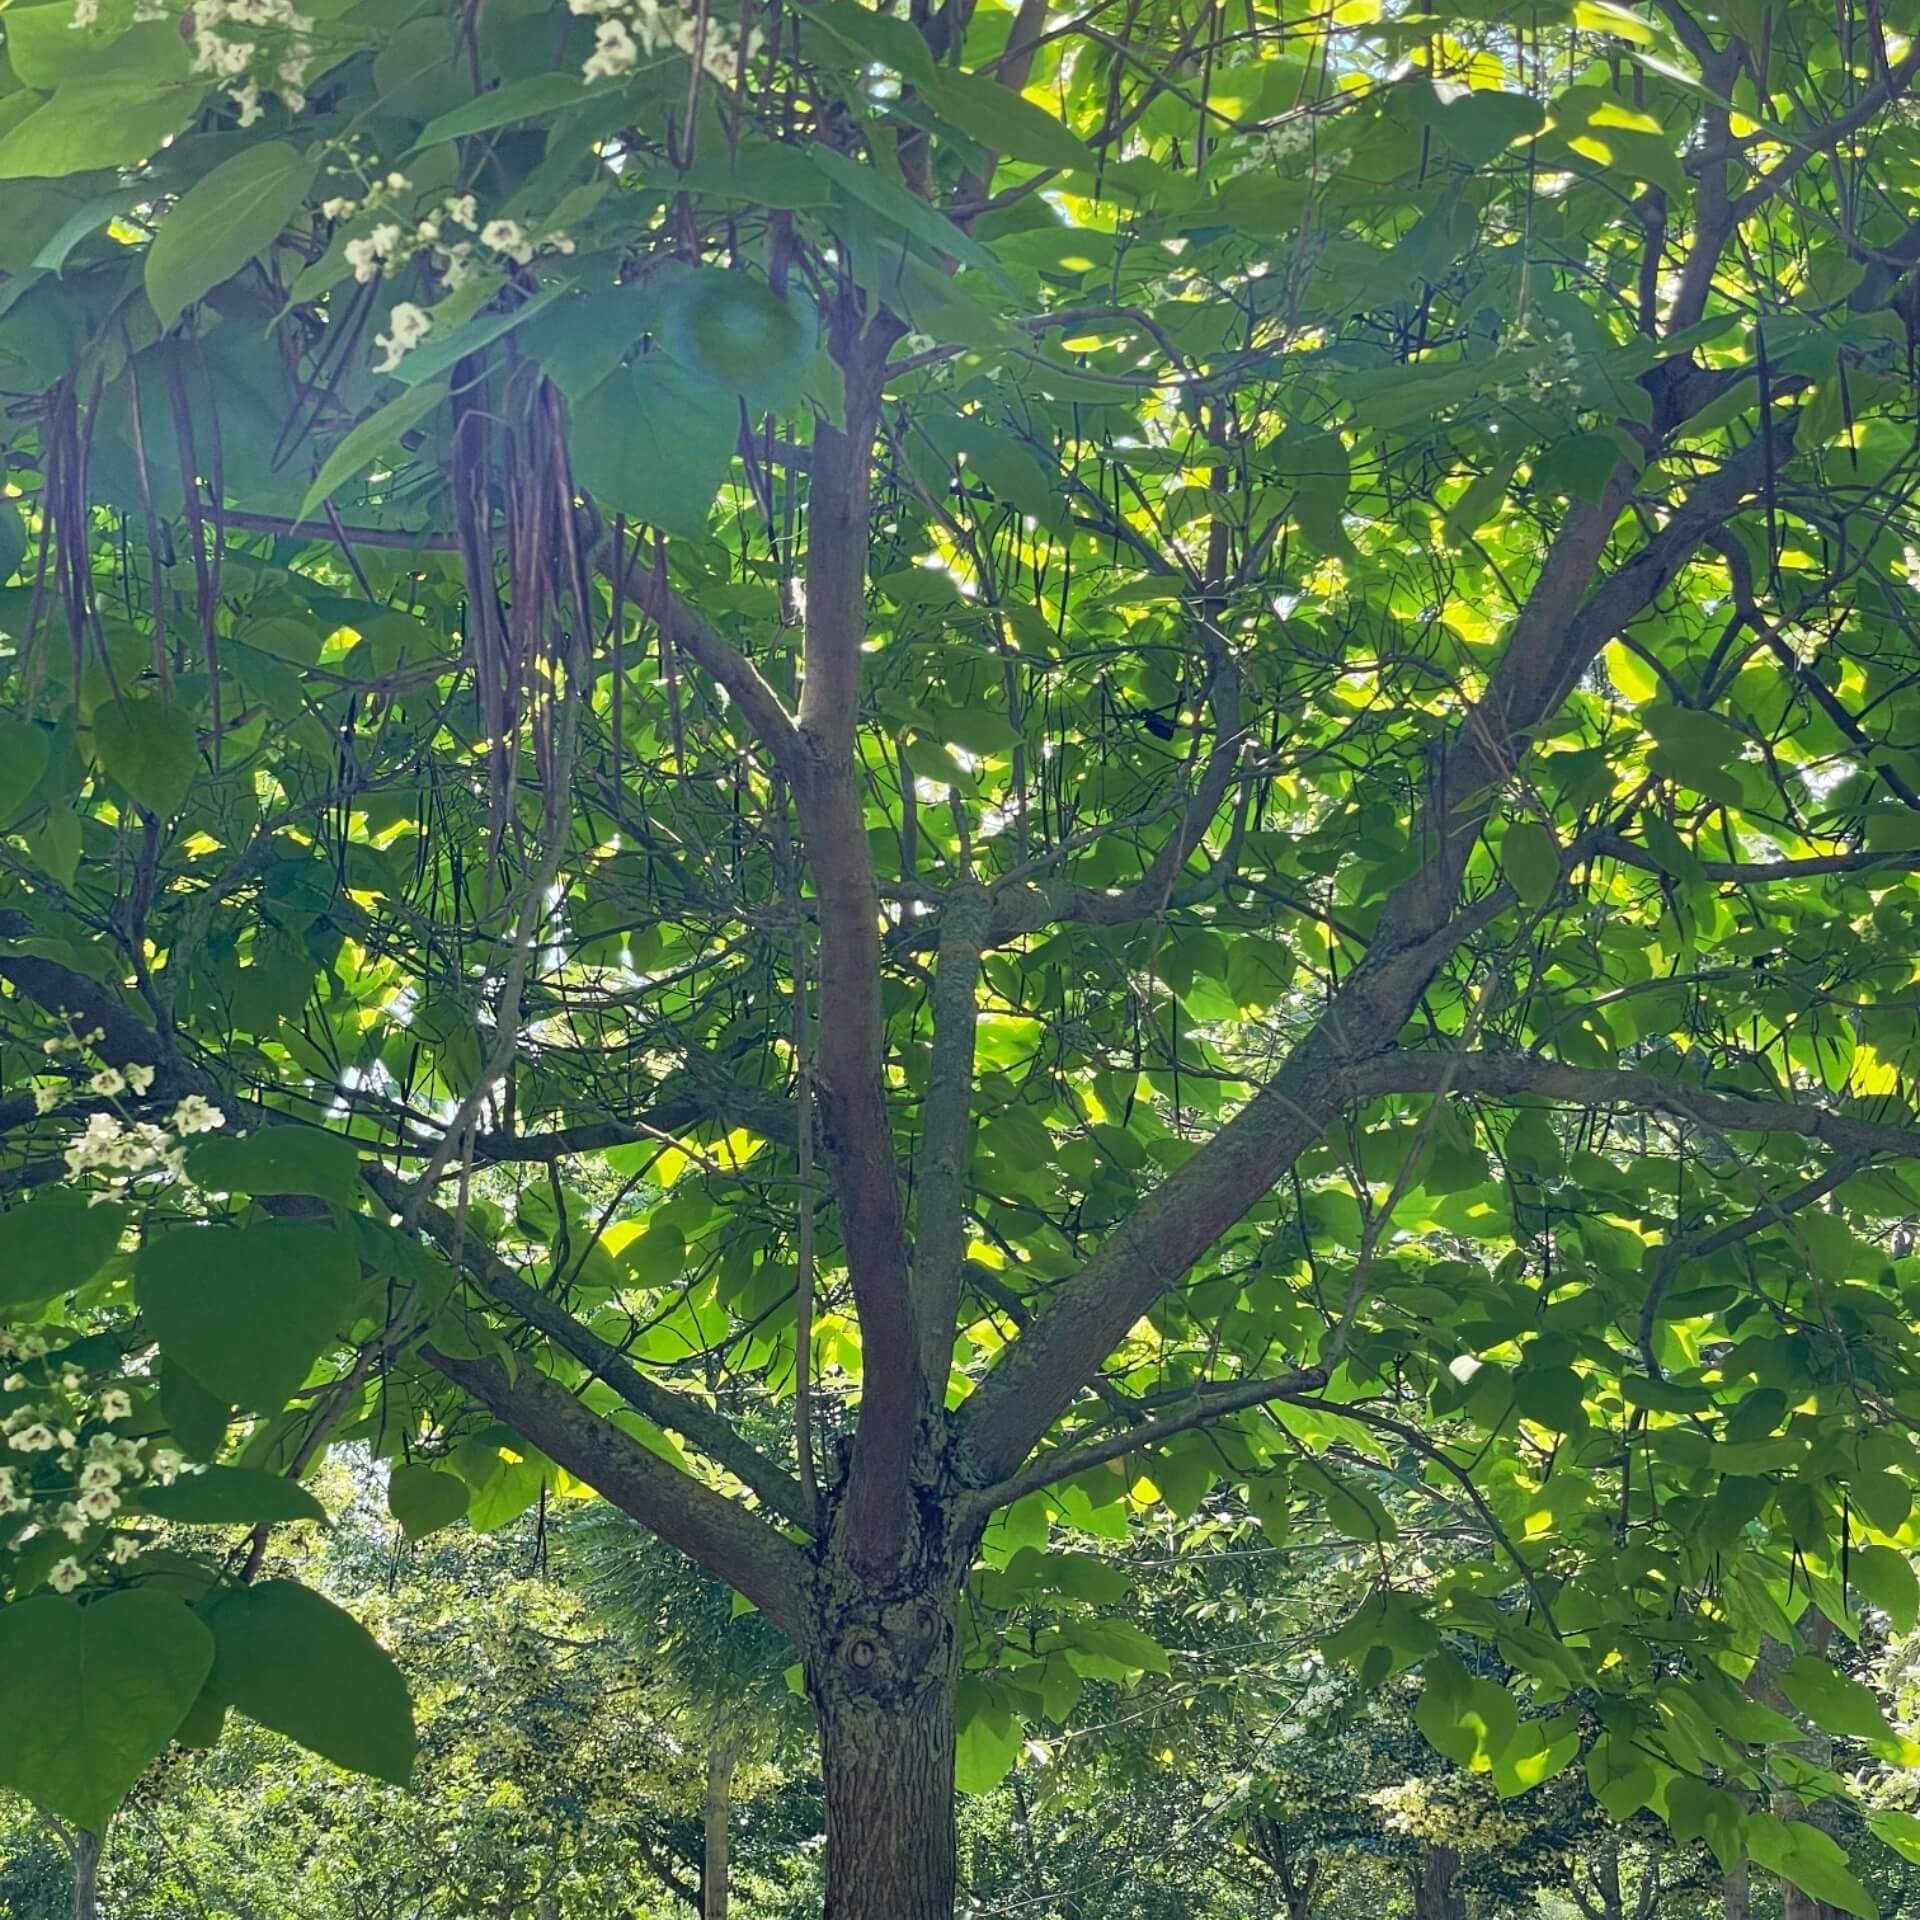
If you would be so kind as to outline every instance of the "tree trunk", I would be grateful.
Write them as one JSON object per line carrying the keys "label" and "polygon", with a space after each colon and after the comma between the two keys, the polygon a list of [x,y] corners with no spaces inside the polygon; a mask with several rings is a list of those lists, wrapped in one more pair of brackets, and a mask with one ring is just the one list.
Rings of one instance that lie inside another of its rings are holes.
{"label": "tree trunk", "polygon": [[1430,1845],[1424,1848],[1414,1879],[1415,1920],[1466,1920],[1465,1902],[1454,1883],[1460,1864],[1460,1854],[1450,1847]]}
{"label": "tree trunk", "polygon": [[1819,1900],[1783,1879],[1780,1884],[1782,1897],[1782,1920],[1849,1920],[1844,1910]]}
{"label": "tree trunk", "polygon": [[1722,1891],[1722,1920],[1750,1920],[1751,1906],[1751,1880],[1749,1863],[1743,1858],[1725,1875]]}
{"label": "tree trunk", "polygon": [[703,1862],[701,1882],[701,1920],[727,1920],[730,1886],[730,1799],[732,1782],[738,1758],[738,1743],[731,1734],[717,1733],[708,1751],[703,1817]]}
{"label": "tree trunk", "polygon": [[948,1660],[910,1687],[847,1685],[841,1675],[870,1673],[886,1661],[869,1640],[856,1638],[844,1645],[831,1673],[809,1675],[819,1721],[826,1832],[826,1896],[823,1920],[953,1920],[956,1886],[956,1846],[954,1812],[955,1734],[953,1675]]}
{"label": "tree trunk", "polygon": [[99,1873],[104,1846],[103,1836],[76,1827],[72,1835],[73,1873],[73,1920],[96,1920],[98,1911]]}

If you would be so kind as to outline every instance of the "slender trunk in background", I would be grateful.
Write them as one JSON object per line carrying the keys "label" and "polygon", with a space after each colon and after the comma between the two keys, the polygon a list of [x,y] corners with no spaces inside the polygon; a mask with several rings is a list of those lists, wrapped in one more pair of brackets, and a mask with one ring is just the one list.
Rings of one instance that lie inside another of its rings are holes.
{"label": "slender trunk in background", "polygon": [[1461,1862],[1459,1853],[1450,1847],[1429,1845],[1425,1847],[1414,1878],[1415,1920],[1466,1920],[1465,1901],[1454,1884]]}
{"label": "slender trunk in background", "polygon": [[717,1735],[708,1751],[703,1816],[702,1920],[727,1920],[730,1888],[730,1803],[732,1782],[738,1758],[738,1743],[732,1735]]}
{"label": "slender trunk in background", "polygon": [[104,1849],[104,1836],[82,1829],[73,1829],[72,1846],[74,1878],[72,1920],[97,1920],[100,1866]]}
{"label": "slender trunk in background", "polygon": [[1751,1906],[1751,1883],[1749,1863],[1743,1859],[1725,1877],[1722,1890],[1722,1920],[1750,1920]]}

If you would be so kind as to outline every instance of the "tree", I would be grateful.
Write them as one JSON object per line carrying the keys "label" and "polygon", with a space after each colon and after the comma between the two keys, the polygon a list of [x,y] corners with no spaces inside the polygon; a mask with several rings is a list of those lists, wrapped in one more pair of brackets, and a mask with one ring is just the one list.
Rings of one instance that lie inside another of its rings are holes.
{"label": "tree", "polygon": [[[1901,1238],[1913,1213],[1911,631],[1910,95],[1920,55],[1900,11],[1476,4],[1433,14],[1139,5],[1122,18],[814,0],[735,20],[632,0],[292,7],[58,0],[9,10],[1,358],[10,395],[6,921],[10,1310],[31,1329],[10,1432],[59,1435],[67,1336],[195,1458],[297,1475],[332,1437],[360,1436],[492,1510],[563,1474],[593,1487],[755,1604],[799,1649],[821,1739],[832,1916],[948,1914],[963,1585],[993,1527],[1036,1546],[1144,1482],[1177,1511],[1217,1479],[1380,1535],[1386,1512],[1332,1441],[1462,1489],[1484,1545],[1428,1602],[1381,1578],[1340,1643],[1368,1681],[1424,1663],[1423,1730],[1462,1765],[1534,1778],[1579,1750],[1610,1813],[1642,1807],[1851,1911],[1867,1896],[1819,1827],[1761,1810],[1800,1728],[1734,1684],[1766,1639],[1790,1649],[1789,1704],[1834,1729],[1860,1709],[1794,1623],[1808,1605],[1851,1632],[1854,1586],[1903,1607],[1915,1352]],[[191,1617],[151,1560],[104,1560],[120,1505],[49,1565],[61,1466],[46,1465],[6,1567],[33,1632],[148,1650],[173,1677],[123,1758],[155,1750],[209,1671],[208,1627],[305,1607],[218,1567]],[[1009,1739],[1045,1689],[1043,1649],[1018,1690],[965,1690],[989,1741]]]}

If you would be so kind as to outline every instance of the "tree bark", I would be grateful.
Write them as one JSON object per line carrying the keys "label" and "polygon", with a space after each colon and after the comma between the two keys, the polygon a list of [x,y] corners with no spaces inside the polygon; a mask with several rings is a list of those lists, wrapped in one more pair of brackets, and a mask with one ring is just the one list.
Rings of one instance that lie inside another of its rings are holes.
{"label": "tree bark", "polygon": [[807,1663],[807,1683],[818,1717],[826,1831],[826,1920],[952,1920],[956,1892],[955,1777],[955,1691],[958,1663],[954,1588],[940,1584],[919,1593],[898,1590],[889,1598],[852,1595]]}
{"label": "tree bark", "polygon": [[1466,1920],[1466,1902],[1454,1883],[1461,1862],[1457,1850],[1445,1846],[1429,1845],[1424,1848],[1414,1878],[1415,1920]]}
{"label": "tree bark", "polygon": [[96,1920],[98,1910],[99,1876],[104,1846],[104,1836],[76,1827],[72,1834],[73,1878],[73,1920]]}
{"label": "tree bark", "polygon": [[908,1707],[823,1714],[821,1721],[822,1768],[826,1815],[826,1896],[823,1920],[952,1920],[956,1886],[954,1803],[954,1718],[951,1692],[943,1689]]}
{"label": "tree bark", "polygon": [[732,1783],[739,1754],[737,1739],[723,1731],[716,1735],[708,1751],[703,1816],[703,1861],[701,1883],[701,1920],[726,1920],[730,1891],[730,1804]]}

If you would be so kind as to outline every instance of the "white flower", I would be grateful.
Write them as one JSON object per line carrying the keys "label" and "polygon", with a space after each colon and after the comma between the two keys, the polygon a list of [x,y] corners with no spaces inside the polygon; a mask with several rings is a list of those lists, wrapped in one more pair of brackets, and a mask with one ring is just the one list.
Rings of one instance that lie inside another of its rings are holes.
{"label": "white flower", "polygon": [[176,1106],[170,1122],[176,1133],[192,1135],[219,1129],[225,1125],[225,1115],[208,1100],[199,1095],[188,1095]]}
{"label": "white flower", "polygon": [[403,237],[402,230],[396,223],[381,223],[367,235],[348,241],[343,251],[346,259],[354,270],[356,281],[364,283],[373,280],[390,262]]}
{"label": "white flower", "polygon": [[336,196],[323,201],[320,210],[322,217],[330,221],[337,221],[352,214],[357,209],[357,203],[344,196]]}
{"label": "white flower", "polygon": [[122,1477],[118,1469],[109,1462],[95,1459],[88,1462],[81,1470],[78,1483],[82,1493],[104,1488],[109,1489],[119,1484]]}
{"label": "white flower", "polygon": [[48,1577],[48,1583],[58,1594],[66,1595],[85,1583],[86,1575],[78,1562],[70,1556],[56,1563]]}
{"label": "white flower", "polygon": [[448,290],[456,290],[471,281],[475,271],[471,260],[472,242],[459,242],[442,250],[441,279]]}
{"label": "white flower", "polygon": [[583,78],[588,82],[618,77],[632,71],[638,64],[641,52],[625,25],[618,20],[602,20],[596,31],[596,49],[583,65]]}
{"label": "white flower", "polygon": [[10,1436],[9,1445],[12,1450],[24,1452],[52,1451],[59,1443],[53,1429],[43,1421],[37,1421]]}
{"label": "white flower", "polygon": [[442,229],[439,220],[428,218],[417,223],[415,230],[415,237],[419,242],[430,244],[440,241]]}
{"label": "white flower", "polygon": [[66,1090],[59,1084],[39,1084],[33,1088],[33,1097],[36,1114],[45,1115],[61,1105]]}
{"label": "white flower", "polygon": [[470,231],[477,225],[477,197],[469,193],[464,195],[449,197],[444,201],[442,211],[447,220]]}
{"label": "white flower", "polygon": [[397,194],[408,191],[412,184],[408,177],[396,170],[387,175],[384,183],[387,191]]}
{"label": "white flower", "polygon": [[184,1457],[173,1449],[164,1447],[155,1450],[148,1464],[154,1479],[164,1486],[172,1484],[184,1462]]}
{"label": "white flower", "polygon": [[528,264],[534,256],[534,251],[518,222],[507,219],[497,219],[487,223],[479,235],[482,244],[522,265]]}
{"label": "white flower", "polygon": [[102,1396],[99,1409],[101,1418],[111,1421],[125,1419],[131,1416],[132,1406],[130,1396],[122,1389],[109,1389]]}
{"label": "white flower", "polygon": [[572,237],[562,232],[554,232],[545,236],[541,243],[543,250],[563,255],[572,255],[576,250],[576,244]]}
{"label": "white flower", "polygon": [[385,359],[375,364],[375,371],[385,373],[394,371],[406,355],[414,349],[431,329],[434,320],[429,312],[414,303],[402,302],[396,305],[389,316],[390,333],[376,334],[376,344],[385,349]]}
{"label": "white flower", "polygon": [[109,1163],[117,1150],[123,1129],[118,1119],[111,1115],[97,1113],[90,1116],[82,1134],[66,1148],[63,1155],[71,1172],[77,1176],[99,1165]]}
{"label": "white flower", "polygon": [[144,1096],[150,1089],[156,1076],[155,1067],[133,1062],[127,1064],[123,1070],[126,1082],[136,1096]]}
{"label": "white flower", "polygon": [[79,1505],[87,1517],[94,1521],[104,1521],[120,1508],[121,1503],[120,1496],[110,1488],[98,1487],[84,1492],[80,1498]]}
{"label": "white flower", "polygon": [[250,80],[230,94],[230,98],[237,112],[237,126],[242,129],[250,128],[264,115],[257,81]]}
{"label": "white flower", "polygon": [[13,1392],[25,1390],[29,1384],[24,1374],[14,1372],[0,1379],[0,1391]]}
{"label": "white flower", "polygon": [[63,1391],[69,1394],[77,1393],[84,1383],[83,1375],[71,1366],[62,1371],[59,1377],[59,1383]]}
{"label": "white flower", "polygon": [[56,1522],[59,1531],[70,1541],[77,1543],[83,1539],[88,1529],[88,1518],[79,1503],[70,1501],[62,1504],[58,1511]]}
{"label": "white flower", "polygon": [[124,1565],[138,1555],[142,1549],[142,1542],[135,1536],[123,1533],[114,1537],[108,1544],[106,1549],[109,1560],[116,1565]]}
{"label": "white flower", "polygon": [[70,29],[77,30],[89,29],[97,24],[99,11],[99,0],[74,0],[74,8],[73,15],[69,22]]}
{"label": "white flower", "polygon": [[111,1065],[97,1071],[88,1082],[88,1091],[103,1097],[112,1097],[124,1091],[127,1083],[123,1074]]}

